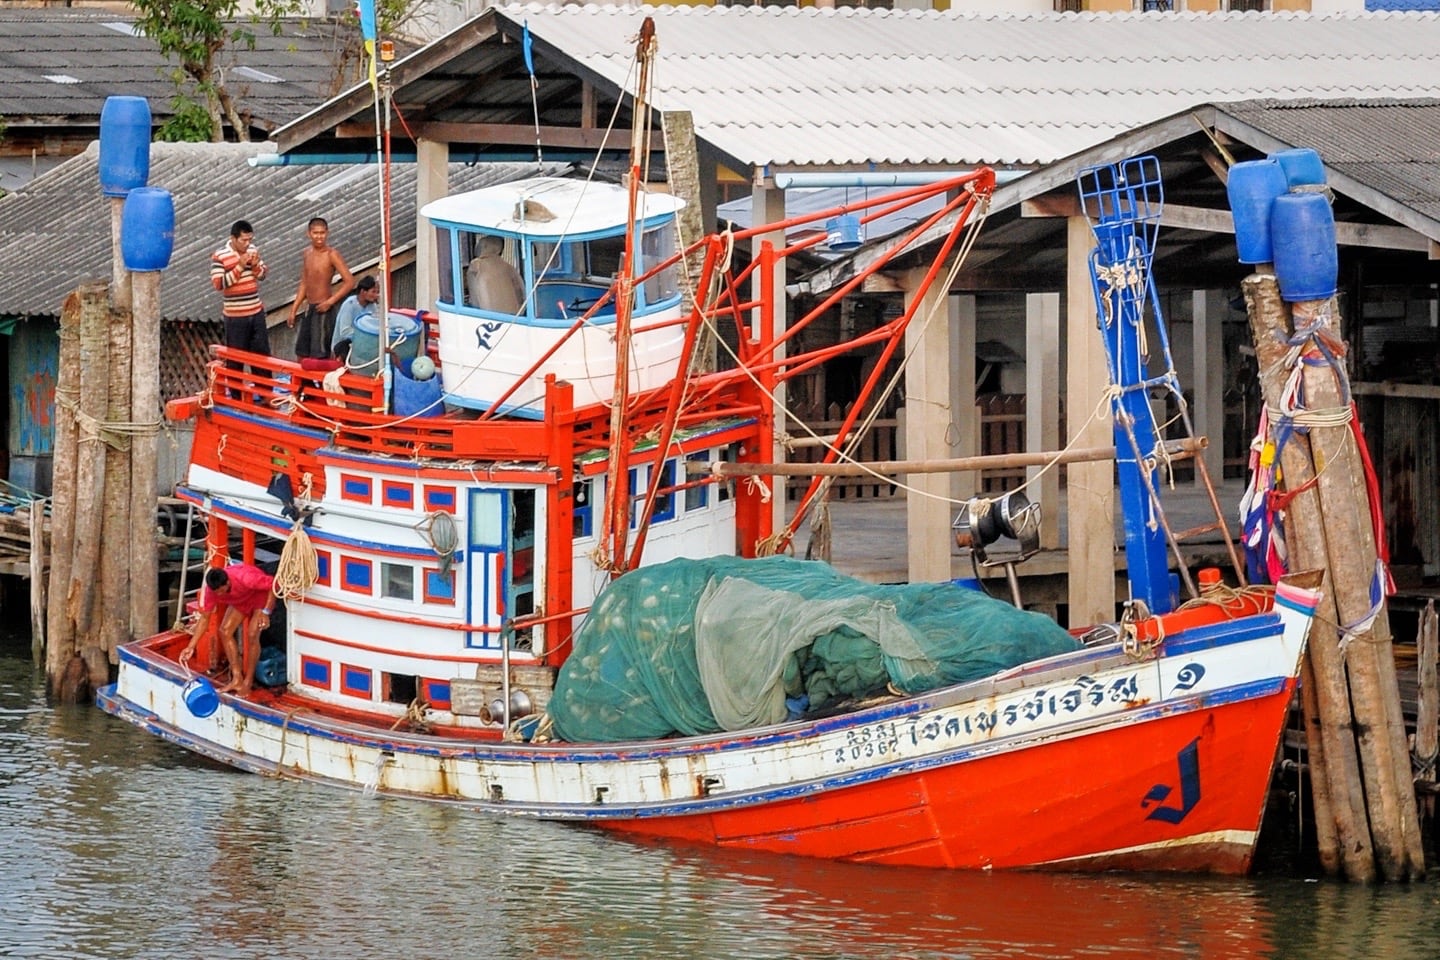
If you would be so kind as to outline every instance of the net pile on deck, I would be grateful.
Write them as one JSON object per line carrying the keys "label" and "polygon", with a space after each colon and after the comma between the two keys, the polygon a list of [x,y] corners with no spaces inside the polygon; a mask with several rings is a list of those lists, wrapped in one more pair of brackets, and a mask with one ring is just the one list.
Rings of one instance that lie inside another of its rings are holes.
{"label": "net pile on deck", "polygon": [[882,693],[914,694],[987,676],[1024,662],[1076,649],[1079,644],[1051,619],[951,584],[875,585],[844,576],[824,563],[772,557],[763,559],[719,558],[671,561],[633,571],[609,585],[574,638],[574,648],[560,672],[549,709],[554,735],[568,741],[616,741],[738,730],[773,723]]}

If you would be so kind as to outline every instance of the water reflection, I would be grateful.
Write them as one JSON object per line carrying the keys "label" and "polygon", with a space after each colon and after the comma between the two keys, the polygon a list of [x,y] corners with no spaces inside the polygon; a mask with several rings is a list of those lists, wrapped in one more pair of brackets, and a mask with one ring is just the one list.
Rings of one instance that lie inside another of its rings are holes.
{"label": "water reflection", "polygon": [[445,956],[604,958],[969,958],[1265,958],[1434,957],[1440,928],[1435,885],[1367,890],[1282,876],[1239,881],[1201,878],[950,873],[874,868],[624,840],[576,827],[496,818],[246,775],[213,766],[88,707],[51,709],[44,702],[42,681],[19,649],[0,652],[0,845],[6,852],[0,886],[0,957],[188,958]]}

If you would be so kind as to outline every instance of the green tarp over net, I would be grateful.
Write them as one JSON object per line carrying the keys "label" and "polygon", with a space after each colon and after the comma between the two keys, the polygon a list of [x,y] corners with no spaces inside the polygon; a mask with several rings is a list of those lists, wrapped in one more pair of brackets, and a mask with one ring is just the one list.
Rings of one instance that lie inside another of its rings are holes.
{"label": "green tarp over net", "polygon": [[573,742],[628,740],[744,729],[786,720],[802,707],[815,711],[847,698],[862,698],[890,690],[910,694],[983,677],[1024,662],[1078,648],[1079,644],[1053,621],[970,590],[947,584],[872,585],[841,575],[827,564],[781,557],[750,560],[730,557],[672,561],[632,571],[607,587],[574,637],[574,649],[561,669],[548,710],[556,737]]}

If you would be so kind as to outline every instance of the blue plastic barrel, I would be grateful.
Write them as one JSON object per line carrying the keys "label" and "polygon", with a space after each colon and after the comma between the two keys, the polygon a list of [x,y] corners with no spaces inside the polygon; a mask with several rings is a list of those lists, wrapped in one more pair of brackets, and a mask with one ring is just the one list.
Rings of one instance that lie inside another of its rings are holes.
{"label": "blue plastic barrel", "polygon": [[100,125],[99,174],[102,193],[107,196],[124,197],[130,190],[147,185],[149,170],[149,151],[151,136],[151,116],[148,102],[144,97],[128,96],[112,96],[107,98],[102,109]]}
{"label": "blue plastic barrel", "polygon": [[1317,151],[1309,148],[1292,148],[1270,154],[1270,158],[1279,162],[1286,175],[1288,186],[1292,190],[1298,187],[1325,185],[1326,179],[1323,163]]}
{"label": "blue plastic barrel", "polygon": [[175,218],[173,199],[169,191],[152,187],[139,187],[130,191],[124,202],[121,221],[121,251],[124,264],[130,271],[159,271],[168,267],[174,246]]}
{"label": "blue plastic barrel", "polygon": [[1227,186],[1227,193],[1234,221],[1239,262],[1247,264],[1270,263],[1273,259],[1270,224],[1271,206],[1276,198],[1286,193],[1288,185],[1284,169],[1277,160],[1268,159],[1240,162],[1230,168]]}
{"label": "blue plastic barrel", "polygon": [[1320,193],[1292,193],[1275,198],[1271,218],[1271,240],[1274,252],[1275,274],[1282,298],[1289,302],[1329,299],[1337,290],[1338,260],[1333,213],[1328,199]]}
{"label": "blue plastic barrel", "polygon": [[[389,330],[388,342],[395,353],[397,363],[415,359],[423,337],[423,326],[417,319],[391,311],[388,322]],[[374,372],[374,362],[378,357],[379,323],[375,316],[366,313],[355,320],[349,363],[351,367],[358,368],[368,364],[371,368],[360,372]]]}

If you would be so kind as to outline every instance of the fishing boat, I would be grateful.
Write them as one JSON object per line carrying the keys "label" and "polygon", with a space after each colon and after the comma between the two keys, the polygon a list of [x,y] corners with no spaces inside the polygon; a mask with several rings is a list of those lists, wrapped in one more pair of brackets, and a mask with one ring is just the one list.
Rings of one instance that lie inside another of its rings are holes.
{"label": "fishing boat", "polygon": [[[1115,622],[1066,629],[1022,607],[1013,565],[1035,551],[1040,510],[1019,491],[962,505],[955,535],[977,564],[1006,566],[1012,603],[951,583],[873,586],[840,575],[824,563],[783,556],[825,488],[818,474],[785,523],[777,522],[776,438],[783,384],[846,352],[868,348],[877,362],[819,466],[849,461],[909,327],[934,284],[949,285],[983,218],[996,178],[987,168],[784,221],[678,242],[681,200],[645,187],[637,148],[623,185],[540,177],[437,200],[423,209],[436,234],[435,303],[356,326],[346,370],[322,373],[285,360],[216,347],[203,393],[168,405],[169,417],[196,422],[188,474],[176,491],[202,521],[207,566],[271,563],[282,607],[249,689],[221,687],[218,640],[183,624],[119,648],[118,681],[97,693],[100,707],[173,743],[246,771],[510,815],[578,822],[632,835],[831,859],[924,867],[1246,871],[1252,856],[1317,594],[1313,577],[1265,588],[1195,584],[1182,562],[1172,575],[1158,471],[1194,445],[1160,438],[1148,394],[1167,391],[1184,409],[1149,268],[1163,195],[1154,157],[1083,171],[1078,187],[1097,239],[1091,267],[1108,356],[1131,596]],[[781,269],[838,235],[848,247],[867,226],[907,221],[868,264],[800,315],[787,318]],[[929,264],[901,315],[837,340],[819,323],[874,273],[923,257]],[[1142,343],[1159,344],[1166,368],[1152,376]]]}

